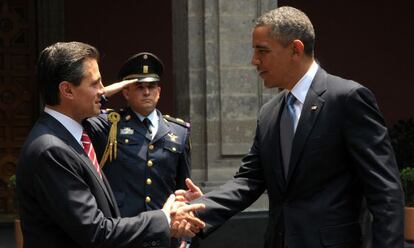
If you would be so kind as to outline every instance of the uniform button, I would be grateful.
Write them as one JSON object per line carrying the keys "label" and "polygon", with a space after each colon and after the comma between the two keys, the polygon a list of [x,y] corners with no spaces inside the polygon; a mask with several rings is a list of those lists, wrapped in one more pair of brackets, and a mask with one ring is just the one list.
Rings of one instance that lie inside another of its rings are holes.
{"label": "uniform button", "polygon": [[146,183],[147,185],[151,185],[152,184],[152,180],[149,178],[147,178]]}
{"label": "uniform button", "polygon": [[145,199],[145,201],[147,204],[151,202],[151,199],[148,195]]}
{"label": "uniform button", "polygon": [[149,147],[149,150],[153,150],[154,149],[154,145],[150,144],[152,145],[149,145],[148,149]]}
{"label": "uniform button", "polygon": [[125,143],[128,144],[129,142],[129,140],[127,139],[125,139]]}
{"label": "uniform button", "polygon": [[174,151],[175,153],[176,149],[175,147],[174,147],[172,147],[172,151]]}
{"label": "uniform button", "polygon": [[151,161],[150,159],[147,163],[148,168],[149,167],[152,167],[153,165],[152,159]]}

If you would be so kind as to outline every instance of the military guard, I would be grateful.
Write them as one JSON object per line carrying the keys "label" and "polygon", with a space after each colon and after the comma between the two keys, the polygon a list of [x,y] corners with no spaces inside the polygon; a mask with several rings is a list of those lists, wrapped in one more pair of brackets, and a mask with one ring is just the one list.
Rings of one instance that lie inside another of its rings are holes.
{"label": "military guard", "polygon": [[117,112],[112,111],[88,120],[90,135],[96,151],[102,157],[100,164],[104,171],[112,188],[122,216],[127,217],[134,216],[141,212],[156,209],[161,209],[168,196],[177,189],[185,188],[185,179],[190,176],[190,124],[182,120],[162,114],[156,107],[161,91],[161,77],[163,70],[163,64],[159,58],[153,54],[145,52],[134,55],[128,59],[122,67],[119,73],[119,80],[137,79],[137,83],[130,84],[121,91],[128,104],[127,108]]}

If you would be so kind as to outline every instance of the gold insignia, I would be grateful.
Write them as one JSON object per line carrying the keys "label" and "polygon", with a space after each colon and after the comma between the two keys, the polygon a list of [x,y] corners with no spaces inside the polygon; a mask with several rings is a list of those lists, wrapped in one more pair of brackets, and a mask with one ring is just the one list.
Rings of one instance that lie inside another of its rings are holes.
{"label": "gold insignia", "polygon": [[108,119],[111,123],[115,123],[119,121],[120,119],[120,115],[116,112],[112,112],[108,114]]}
{"label": "gold insignia", "polygon": [[176,142],[176,141],[178,137],[177,135],[176,137],[176,135],[172,133],[168,133],[168,137],[169,136],[171,141]]}
{"label": "gold insignia", "polygon": [[144,60],[148,59],[148,58],[147,54],[144,54],[143,58]]}
{"label": "gold insignia", "polygon": [[116,159],[117,157],[117,142],[116,138],[117,134],[117,125],[120,119],[120,114],[116,112],[112,112],[108,114],[108,119],[112,124],[108,134],[108,140],[105,148],[104,153],[99,164],[101,168],[104,166],[108,158],[111,162],[113,158]]}
{"label": "gold insignia", "polygon": [[126,117],[125,115],[125,120],[128,121],[131,119],[131,115],[127,115]]}
{"label": "gold insignia", "polygon": [[148,73],[148,65],[144,65],[143,68],[143,73],[146,74]]}
{"label": "gold insignia", "polygon": [[181,123],[184,123],[184,120],[180,119],[181,118],[176,118],[177,121]]}

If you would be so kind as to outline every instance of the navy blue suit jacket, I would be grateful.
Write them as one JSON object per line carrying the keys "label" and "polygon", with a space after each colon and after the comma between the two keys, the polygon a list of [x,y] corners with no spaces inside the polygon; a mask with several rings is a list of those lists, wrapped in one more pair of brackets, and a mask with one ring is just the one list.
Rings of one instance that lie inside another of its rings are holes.
{"label": "navy blue suit jacket", "polygon": [[166,216],[161,210],[146,212],[131,218],[120,218],[118,209],[111,189],[104,174],[102,180],[98,175],[90,160],[79,143],[67,130],[61,123],[47,113],[43,113],[32,129],[22,149],[17,170],[17,193],[24,240],[24,247],[119,247],[145,247],[152,243],[156,247],[169,247],[170,243],[169,234],[169,227]]}
{"label": "navy blue suit jacket", "polygon": [[209,193],[197,201],[206,204],[206,211],[200,212],[199,217],[206,221],[207,226],[203,233],[209,234],[233,215],[249,206],[267,189],[269,200],[269,220],[265,240],[265,247],[313,248],[332,247],[361,247],[361,226],[359,222],[362,198],[366,198],[368,208],[373,215],[372,231],[373,235],[373,248],[403,248],[403,196],[397,167],[385,124],[374,97],[368,89],[353,81],[347,80],[328,74],[320,67],[308,91],[294,138],[289,169],[287,178],[284,177],[280,147],[279,117],[284,104],[283,98],[285,91],[281,92],[262,107],[259,115],[253,144],[249,152],[242,160],[241,166],[234,178],[219,189]]}

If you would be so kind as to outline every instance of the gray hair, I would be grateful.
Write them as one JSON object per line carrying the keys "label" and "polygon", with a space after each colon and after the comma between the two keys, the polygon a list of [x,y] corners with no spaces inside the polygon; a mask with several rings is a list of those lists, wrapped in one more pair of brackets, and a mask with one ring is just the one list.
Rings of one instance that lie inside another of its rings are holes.
{"label": "gray hair", "polygon": [[287,46],[291,42],[296,39],[298,39],[302,41],[304,45],[305,55],[313,56],[315,38],[315,34],[313,26],[309,18],[301,11],[295,8],[287,6],[283,6],[272,10],[265,13],[256,20],[256,27],[263,26],[269,26],[269,37],[276,39],[282,43],[282,45]]}

